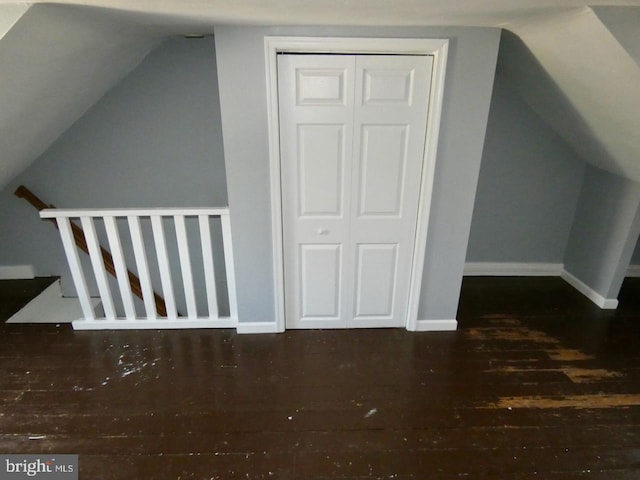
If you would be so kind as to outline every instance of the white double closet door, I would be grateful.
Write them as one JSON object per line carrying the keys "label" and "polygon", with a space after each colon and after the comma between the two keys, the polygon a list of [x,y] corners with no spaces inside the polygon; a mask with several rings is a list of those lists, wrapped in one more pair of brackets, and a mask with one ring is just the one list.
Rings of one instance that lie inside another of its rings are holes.
{"label": "white double closet door", "polygon": [[281,176],[286,328],[405,327],[419,201],[432,64],[431,56],[281,54],[278,58],[279,121],[281,149]]}

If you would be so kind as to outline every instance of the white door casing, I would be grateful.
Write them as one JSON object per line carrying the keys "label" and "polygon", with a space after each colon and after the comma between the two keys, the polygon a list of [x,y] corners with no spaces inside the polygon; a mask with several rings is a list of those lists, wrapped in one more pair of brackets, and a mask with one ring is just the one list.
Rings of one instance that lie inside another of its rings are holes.
{"label": "white door casing", "polygon": [[264,40],[266,89],[267,93],[267,119],[269,146],[272,239],[275,317],[273,323],[242,323],[238,328],[239,333],[280,332],[285,331],[285,297],[283,231],[283,206],[281,185],[280,130],[279,120],[277,59],[280,53],[321,53],[419,55],[428,55],[433,57],[433,67],[426,134],[416,232],[406,320],[406,329],[411,330],[430,330],[455,329],[455,325],[449,325],[445,328],[430,321],[418,320],[418,308],[421,301],[420,295],[424,262],[429,235],[428,230],[434,179],[447,61],[448,39],[333,37],[295,37],[267,36]]}
{"label": "white door casing", "polygon": [[278,95],[279,101],[286,315],[288,328],[335,328],[404,326],[406,322],[420,191],[433,60],[430,56],[352,55],[280,55],[278,61]]}

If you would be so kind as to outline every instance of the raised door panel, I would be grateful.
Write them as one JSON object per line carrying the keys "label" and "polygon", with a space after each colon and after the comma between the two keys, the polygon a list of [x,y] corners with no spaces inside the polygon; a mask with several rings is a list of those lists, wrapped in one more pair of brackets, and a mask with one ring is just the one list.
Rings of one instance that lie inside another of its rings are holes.
{"label": "raised door panel", "polygon": [[360,192],[358,213],[360,217],[367,216],[398,216],[401,212],[402,193],[404,189],[408,126],[404,125],[362,125],[361,136],[361,149],[359,185]]}
{"label": "raised door panel", "polygon": [[[410,105],[413,99],[414,70],[413,67],[406,67],[403,59],[403,66],[398,66],[389,68],[380,64],[367,66],[363,68],[363,77],[362,100],[362,105],[384,105],[395,104]],[[392,58],[385,55],[385,60]]]}
{"label": "raised door panel", "polygon": [[297,141],[299,208],[300,217],[319,215],[324,216],[341,216],[343,211],[345,154],[344,125],[307,125],[303,124],[297,126]]}
{"label": "raised door panel", "polygon": [[338,68],[324,67],[324,68],[300,66],[296,68],[296,104],[299,106],[320,106],[335,105],[342,106],[346,105],[348,90],[345,85],[347,74],[347,68]]}
{"label": "raised door panel", "polygon": [[393,319],[397,274],[398,244],[358,244],[356,248],[356,282],[354,304],[355,308],[354,315],[354,322],[361,322],[366,321],[368,326],[373,322],[382,322],[385,326],[389,326]]}
{"label": "raised door panel", "polygon": [[340,308],[341,303],[340,272],[342,268],[341,245],[323,245],[300,245],[300,260],[301,308],[299,315],[302,322],[317,320],[328,320],[336,322],[340,322],[341,313]]}

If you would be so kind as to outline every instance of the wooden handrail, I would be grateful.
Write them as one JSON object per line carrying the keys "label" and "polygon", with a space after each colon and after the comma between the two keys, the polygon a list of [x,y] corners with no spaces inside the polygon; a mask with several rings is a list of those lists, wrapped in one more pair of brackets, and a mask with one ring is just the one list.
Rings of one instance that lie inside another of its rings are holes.
{"label": "wooden handrail", "polygon": [[[55,206],[45,203],[25,186],[21,184],[14,193],[17,197],[25,200],[39,211],[50,208],[56,208]],[[81,227],[71,221],[71,228],[76,245],[83,251],[89,255],[89,252],[85,238],[84,232]],[[107,272],[116,278],[116,272],[112,256],[108,250],[101,246],[100,249],[104,265]],[[143,296],[140,280],[132,271],[128,270],[127,271],[132,293],[142,300]],[[154,291],[154,296],[157,312],[159,316],[167,317],[166,305],[163,297]],[[52,218],[47,220],[52,221],[57,229],[58,227],[56,220]]]}

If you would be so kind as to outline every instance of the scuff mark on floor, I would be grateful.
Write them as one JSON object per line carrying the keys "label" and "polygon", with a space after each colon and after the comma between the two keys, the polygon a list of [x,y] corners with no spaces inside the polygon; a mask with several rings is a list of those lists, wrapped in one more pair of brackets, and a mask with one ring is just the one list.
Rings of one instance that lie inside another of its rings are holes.
{"label": "scuff mark on floor", "polygon": [[576,361],[591,360],[595,358],[591,355],[588,355],[580,351],[575,349],[563,348],[556,348],[552,349],[546,350],[546,352],[551,359],[557,361]]}
{"label": "scuff mark on floor", "polygon": [[571,395],[559,397],[537,396],[505,397],[499,398],[497,402],[489,404],[483,405],[484,408],[505,408],[509,409],[522,408],[545,409],[571,408],[576,409],[594,409],[623,408],[635,406],[640,406],[640,395],[636,394],[613,394],[599,393],[601,394]]}
{"label": "scuff mark on floor", "polygon": [[[526,327],[513,318],[495,318],[489,322],[501,326],[471,328],[466,333],[471,339],[485,342],[490,341],[523,342],[533,343],[549,360],[540,359],[529,362],[519,362],[515,365],[496,366],[489,362],[490,367],[484,373],[501,374],[555,372],[563,375],[574,384],[584,384],[600,382],[609,379],[623,377],[623,373],[602,368],[589,368],[583,363],[596,358],[575,348],[567,348],[557,339],[543,332]],[[506,408],[510,410],[517,408],[551,409],[558,408],[590,409],[623,408],[640,405],[640,394],[603,393],[596,394],[565,395],[556,397],[540,396],[501,397],[494,403],[484,407],[489,408]]]}
{"label": "scuff mark on floor", "polygon": [[574,383],[588,383],[601,381],[610,378],[618,378],[623,376],[623,373],[602,369],[595,369],[581,368],[565,365],[554,368],[540,368],[533,366],[529,368],[523,367],[522,368],[510,366],[496,367],[484,371],[487,373],[510,374],[515,373],[528,373],[551,372],[556,372],[564,375]]}
{"label": "scuff mark on floor", "polygon": [[594,359],[594,357],[578,350],[564,347],[559,340],[541,331],[536,330],[523,326],[518,327],[513,326],[511,327],[483,327],[471,328],[466,331],[467,335],[473,339],[482,341],[495,340],[501,340],[511,342],[531,342],[540,345],[540,350],[544,353],[552,360],[562,362],[568,362],[590,360]]}
{"label": "scuff mark on floor", "polygon": [[562,368],[562,372],[574,383],[587,383],[601,381],[610,378],[618,378],[623,376],[623,374],[619,372],[602,369],[589,369],[566,366]]}
{"label": "scuff mark on floor", "polygon": [[560,341],[542,332],[530,329],[526,327],[479,327],[466,330],[467,335],[474,339],[481,340],[527,341],[536,343],[557,345]]}

